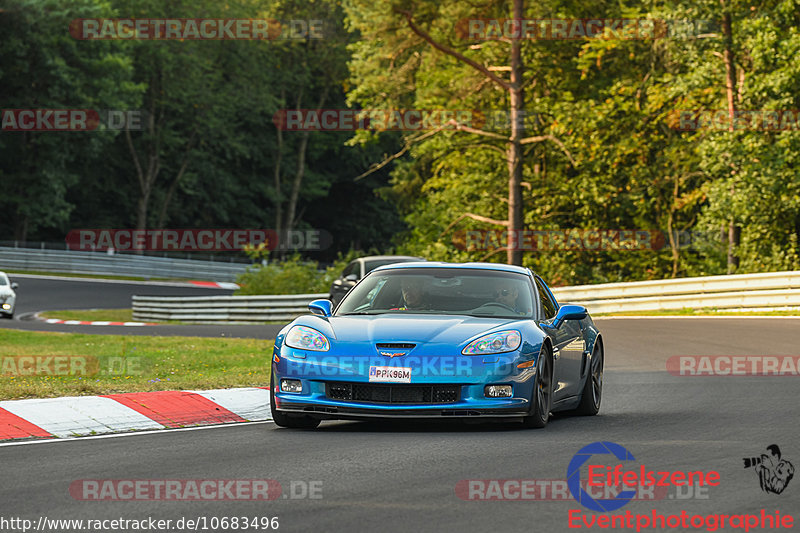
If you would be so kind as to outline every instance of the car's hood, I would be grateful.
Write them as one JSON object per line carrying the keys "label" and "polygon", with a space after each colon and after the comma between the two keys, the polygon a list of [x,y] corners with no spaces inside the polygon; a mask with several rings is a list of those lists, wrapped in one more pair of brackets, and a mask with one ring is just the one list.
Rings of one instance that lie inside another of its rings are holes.
{"label": "car's hood", "polygon": [[507,326],[512,328],[519,320],[506,318],[474,317],[459,315],[448,315],[444,316],[415,314],[383,314],[372,316],[334,316],[327,319],[314,316],[301,317],[297,322],[317,329],[330,338],[334,346],[345,344],[412,343],[419,345],[460,345],[477,336],[492,330],[501,330]]}
{"label": "car's hood", "polygon": [[4,297],[2,298],[13,296],[15,295],[14,291],[8,286],[0,286],[0,297]]}

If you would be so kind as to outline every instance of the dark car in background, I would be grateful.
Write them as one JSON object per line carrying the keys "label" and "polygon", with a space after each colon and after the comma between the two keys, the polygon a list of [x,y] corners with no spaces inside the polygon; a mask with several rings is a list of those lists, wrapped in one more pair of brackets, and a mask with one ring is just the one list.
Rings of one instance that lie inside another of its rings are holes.
{"label": "dark car in background", "polygon": [[380,256],[369,256],[355,259],[346,266],[339,278],[334,281],[331,286],[329,298],[335,307],[349,290],[354,286],[367,274],[378,267],[390,264],[408,262],[425,261],[422,258],[410,256],[400,256],[382,255]]}

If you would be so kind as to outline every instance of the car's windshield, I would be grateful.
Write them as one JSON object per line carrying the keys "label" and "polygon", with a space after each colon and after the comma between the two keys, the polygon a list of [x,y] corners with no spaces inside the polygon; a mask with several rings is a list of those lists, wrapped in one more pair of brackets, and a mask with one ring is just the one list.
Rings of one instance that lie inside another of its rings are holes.
{"label": "car's windshield", "polygon": [[8,279],[5,274],[1,274],[0,272],[0,286],[3,286],[8,285]]}
{"label": "car's windshield", "polygon": [[373,272],[349,292],[336,311],[336,315],[399,313],[454,314],[477,316],[510,317],[533,317],[534,300],[529,279],[522,274],[484,269],[442,268],[404,268]]}

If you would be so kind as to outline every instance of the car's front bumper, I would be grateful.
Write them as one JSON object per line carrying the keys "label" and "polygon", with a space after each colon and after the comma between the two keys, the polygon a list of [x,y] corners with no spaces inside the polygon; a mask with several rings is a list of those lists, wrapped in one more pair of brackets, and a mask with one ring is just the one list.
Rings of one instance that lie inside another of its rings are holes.
{"label": "car's front bumper", "polygon": [[[426,358],[402,358],[409,362],[392,361],[382,358],[361,361],[353,358],[324,358],[285,348],[272,364],[274,395],[277,409],[283,413],[308,415],[324,419],[395,418],[475,418],[479,417],[502,418],[526,416],[529,411],[535,377],[535,365],[518,368],[518,363],[531,360],[531,356],[517,353],[483,357],[460,356],[430,356]],[[363,397],[358,399],[343,399],[331,396],[332,384],[341,385],[375,387],[389,387],[393,390],[407,388],[443,388],[458,390],[444,401],[364,401]],[[367,369],[375,362],[382,364],[408,365],[414,368],[410,383],[370,382]],[[486,397],[487,385],[509,385],[513,388],[511,397]],[[298,380],[303,384],[299,393],[282,392],[280,384],[283,378]]]}
{"label": "car's front bumper", "polygon": [[375,406],[337,405],[327,405],[323,403],[303,403],[283,401],[278,409],[283,413],[290,414],[306,415],[322,419],[351,419],[355,420],[381,418],[408,418],[412,419],[445,418],[518,418],[528,415],[527,401],[524,410],[518,407],[506,408],[475,408],[431,406],[394,406],[389,409],[383,409]]}

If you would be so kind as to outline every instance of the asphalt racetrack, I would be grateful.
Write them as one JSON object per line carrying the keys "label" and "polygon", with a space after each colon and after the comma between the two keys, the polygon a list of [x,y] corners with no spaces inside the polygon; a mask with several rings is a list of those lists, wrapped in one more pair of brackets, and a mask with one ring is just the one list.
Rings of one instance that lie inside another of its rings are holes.
{"label": "asphalt racetrack", "polygon": [[35,312],[50,310],[79,309],[115,309],[130,308],[132,295],[167,296],[192,296],[231,295],[233,290],[189,285],[185,283],[122,281],[36,276],[22,276],[11,274],[9,278],[20,285],[17,291],[17,307],[14,320],[0,320],[0,328],[10,328],[34,331],[75,332],[95,334],[181,336],[267,338],[274,338],[281,326],[277,325],[214,325],[206,326],[184,325],[164,325],[141,327],[50,324],[32,318]]}
{"label": "asphalt racetrack", "polygon": [[[623,465],[629,470],[719,473],[719,484],[698,489],[670,487],[643,496],[608,514],[679,515],[684,511],[713,520],[715,515],[768,514],[800,518],[800,479],[791,480],[781,494],[763,492],[755,469],[743,467],[743,458],[760,457],[769,445],[778,444],[785,460],[800,468],[800,379],[796,376],[679,376],[666,372],[667,359],[677,355],[800,356],[800,318],[702,318],[608,319],[596,321],[605,338],[606,366],[603,402],[599,416],[587,418],[555,417],[544,430],[522,430],[511,424],[466,425],[458,422],[325,422],[315,431],[282,430],[272,422],[0,446],[3,482],[0,486],[0,516],[30,519],[140,519],[173,520],[173,531],[190,531],[174,527],[178,519],[205,520],[206,530],[226,530],[215,520],[223,517],[278,518],[279,531],[477,531],[570,531],[570,511],[574,525],[588,532],[587,520],[603,515],[583,507],[562,491],[570,461],[581,448],[596,441],[610,441],[625,447],[636,459]],[[268,479],[279,482],[283,491],[272,501],[99,501],[79,501],[69,490],[74,481],[85,480],[223,480]],[[730,517],[722,531],[745,531]],[[596,464],[621,464],[609,456],[594,456]],[[521,496],[520,481],[536,489]],[[750,527],[750,531],[780,531],[776,527]],[[512,501],[483,501],[492,495]]]}

